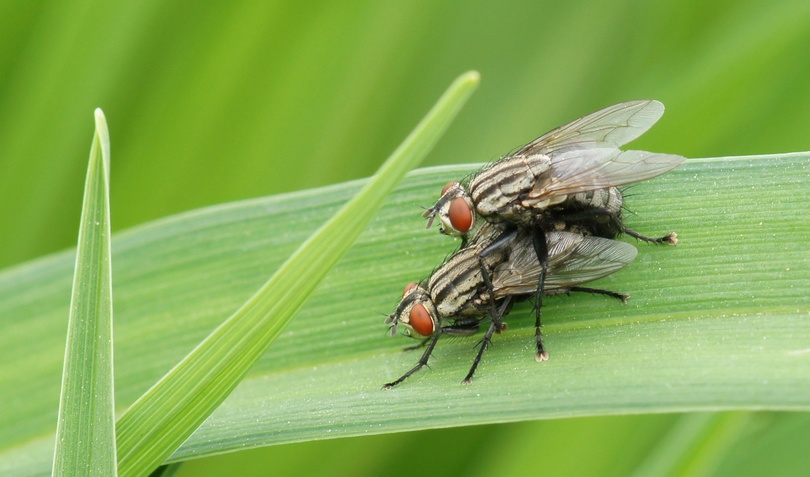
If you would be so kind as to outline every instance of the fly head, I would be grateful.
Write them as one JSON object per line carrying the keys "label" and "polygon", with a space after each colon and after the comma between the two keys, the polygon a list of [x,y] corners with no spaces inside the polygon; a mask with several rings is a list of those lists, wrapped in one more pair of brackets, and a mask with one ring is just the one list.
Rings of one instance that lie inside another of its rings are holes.
{"label": "fly head", "polygon": [[404,289],[402,299],[394,312],[386,318],[386,323],[391,325],[392,336],[396,334],[400,323],[405,327],[404,334],[410,335],[413,333],[423,337],[431,336],[439,326],[438,317],[435,305],[427,291],[416,283],[410,283]]}
{"label": "fly head", "polygon": [[453,236],[465,236],[473,227],[475,220],[475,209],[468,193],[459,182],[453,181],[444,186],[440,199],[435,203],[433,207],[425,211],[423,217],[428,219],[427,228],[431,226],[437,214],[441,224],[440,231],[445,234]]}

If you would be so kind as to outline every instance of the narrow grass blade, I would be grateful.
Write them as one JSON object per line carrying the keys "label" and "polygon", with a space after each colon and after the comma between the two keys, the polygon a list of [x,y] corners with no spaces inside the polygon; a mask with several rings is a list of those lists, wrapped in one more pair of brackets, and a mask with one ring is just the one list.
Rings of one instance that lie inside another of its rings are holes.
{"label": "narrow grass blade", "polygon": [[111,248],[109,189],[110,144],[108,129],[103,112],[99,108],[95,112],[96,128],[90,154],[81,218],[69,319],[53,467],[53,476],[104,476],[117,475],[113,375]]}
{"label": "narrow grass blade", "polygon": [[351,245],[394,187],[408,171],[417,165],[439,138],[479,82],[477,73],[471,72],[458,78],[418,126],[382,166],[369,183],[347,204],[299,248],[260,290],[145,394],[128,409],[118,422],[119,468],[122,475],[141,475],[152,470],[166,459],[219,405],[233,390],[253,363],[258,359],[298,310],[319,282]]}
{"label": "narrow grass blade", "polygon": [[680,417],[668,434],[664,436],[658,444],[634,472],[633,477],[651,476],[695,477],[716,475],[715,470],[724,457],[728,454],[728,450],[739,437],[751,420],[751,412],[735,412],[733,413],[701,413],[685,414]]}

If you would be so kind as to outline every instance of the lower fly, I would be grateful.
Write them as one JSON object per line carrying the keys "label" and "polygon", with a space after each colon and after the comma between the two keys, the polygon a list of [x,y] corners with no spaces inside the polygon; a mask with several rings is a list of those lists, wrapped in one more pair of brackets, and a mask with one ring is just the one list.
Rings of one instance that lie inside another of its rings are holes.
{"label": "lower fly", "polygon": [[[469,245],[454,254],[423,283],[407,285],[397,309],[386,320],[395,335],[401,325],[407,334],[414,334],[424,338],[420,346],[427,347],[417,364],[398,379],[383,386],[388,389],[399,384],[426,365],[441,335],[470,336],[479,331],[482,322],[489,316],[491,321],[471,367],[463,382],[470,382],[493,335],[504,330],[507,325],[501,320],[515,300],[537,293],[537,282],[545,275],[544,293],[548,295],[570,292],[585,292],[602,294],[626,301],[627,295],[598,289],[585,288],[578,285],[609,275],[629,264],[636,256],[636,248],[629,244],[608,239],[562,231],[556,231],[545,234],[548,256],[547,265],[541,265],[536,256],[534,242],[537,235],[526,229],[512,229],[504,230],[494,226],[483,227]],[[547,355],[542,345],[540,330],[540,314],[538,308],[536,318],[537,361],[545,360]]]}

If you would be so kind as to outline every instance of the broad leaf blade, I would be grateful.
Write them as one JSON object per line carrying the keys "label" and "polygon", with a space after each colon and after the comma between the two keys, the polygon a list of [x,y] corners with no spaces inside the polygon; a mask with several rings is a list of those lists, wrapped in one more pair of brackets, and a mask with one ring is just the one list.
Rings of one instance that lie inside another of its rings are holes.
{"label": "broad leaf blade", "polygon": [[[730,409],[810,410],[810,296],[810,244],[800,239],[810,233],[807,210],[800,198],[810,180],[810,153],[693,160],[664,176],[629,188],[627,224],[648,235],[676,230],[681,241],[677,247],[638,244],[639,256],[628,268],[599,282],[602,287],[632,294],[627,306],[603,298],[579,295],[546,300],[544,318],[551,361],[539,364],[532,359],[530,306],[520,304],[508,315],[509,332],[496,338],[472,386],[460,386],[474,353],[475,339],[440,342],[431,365],[396,390],[382,392],[379,387],[412,366],[418,356],[400,351],[411,340],[387,337],[383,314],[391,312],[405,283],[425,277],[458,243],[424,227],[420,206],[432,204],[444,184],[476,170],[480,164],[417,170],[388,197],[381,211],[237,389],[170,459],[175,460],[261,445],[419,429],[566,416]],[[118,402],[130,403],[205,336],[229,310],[243,302],[292,251],[362,185],[348,184],[202,209],[155,222],[116,236],[116,369]],[[72,257],[65,253],[0,274],[0,313],[21,318],[0,323],[4,353],[2,393],[18,390],[30,397],[0,410],[0,435],[4,441],[0,469],[24,473],[47,472],[52,444],[51,424],[38,418],[56,407],[40,389],[58,370],[53,348],[60,349],[59,316]],[[36,342],[25,338],[33,326],[37,331]],[[42,370],[21,375],[19,368]]]}
{"label": "broad leaf blade", "polygon": [[90,154],[81,218],[69,319],[53,469],[53,476],[86,475],[108,476],[117,474],[113,380],[113,345],[112,341],[113,319],[111,273],[109,183],[110,143],[106,121],[101,109],[95,111],[96,128]]}
{"label": "broad leaf blade", "polygon": [[270,444],[349,435],[542,418],[626,413],[737,409],[810,409],[810,361],[804,352],[810,339],[810,300],[804,291],[810,283],[810,271],[798,265],[810,258],[810,245],[795,239],[809,231],[802,205],[792,199],[809,177],[807,155],[697,160],[660,178],[628,189],[629,225],[653,235],[678,230],[681,241],[677,247],[638,244],[640,255],[627,269],[598,283],[602,286],[633,295],[627,307],[603,298],[578,295],[548,300],[546,328],[552,361],[541,365],[532,361],[530,307],[522,304],[510,313],[510,331],[497,339],[472,386],[460,386],[474,353],[475,339],[441,342],[431,367],[397,389],[383,393],[378,387],[403,373],[419,357],[399,350],[410,340],[386,337],[381,312],[390,312],[404,283],[424,277],[454,245],[449,238],[421,229],[418,204],[430,203],[446,180],[464,176],[462,169],[430,171],[413,179],[424,191],[415,196],[392,198],[397,204],[383,210],[379,226],[369,231],[312,298],[293,329],[260,361],[266,371],[247,380],[176,453],[176,459],[215,451],[229,435],[241,444],[245,428],[227,429],[249,408],[251,439]]}

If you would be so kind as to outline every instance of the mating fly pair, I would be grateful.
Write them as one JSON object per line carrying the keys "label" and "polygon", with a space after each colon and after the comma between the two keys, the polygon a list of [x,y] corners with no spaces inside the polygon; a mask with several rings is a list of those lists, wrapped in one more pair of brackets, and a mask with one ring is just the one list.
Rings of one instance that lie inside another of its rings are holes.
{"label": "mating fly pair", "polygon": [[[624,226],[621,213],[623,198],[617,187],[653,178],[679,166],[685,159],[680,156],[618,149],[648,130],[663,114],[663,105],[656,101],[633,101],[610,106],[551,131],[525,146],[479,171],[465,183],[451,182],[443,190],[440,200],[424,213],[429,227],[437,215],[444,234],[463,236],[462,248],[441,265],[422,286],[407,286],[399,306],[387,320],[395,334],[400,323],[424,338],[425,352],[417,365],[400,378],[385,387],[393,387],[424,366],[441,334],[472,335],[487,315],[492,320],[465,382],[470,381],[493,333],[502,331],[506,325],[501,320],[515,298],[535,295],[537,360],[547,359],[540,332],[540,314],[543,295],[579,291],[594,292],[625,299],[626,295],[579,287],[583,283],[601,278],[627,265],[636,255],[635,247],[612,239],[623,233],[648,242],[676,244],[675,233],[652,239]],[[475,224],[479,217],[485,221]]]}

